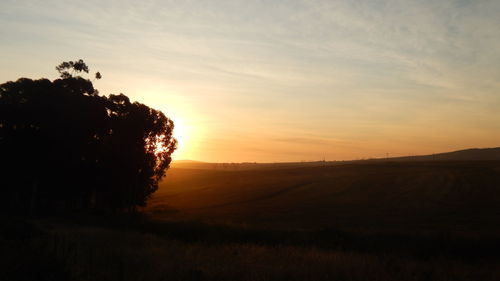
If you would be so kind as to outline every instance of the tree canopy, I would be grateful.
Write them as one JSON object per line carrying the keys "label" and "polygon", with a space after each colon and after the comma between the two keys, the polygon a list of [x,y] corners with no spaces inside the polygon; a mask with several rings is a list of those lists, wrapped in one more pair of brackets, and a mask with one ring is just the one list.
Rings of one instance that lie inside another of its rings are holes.
{"label": "tree canopy", "polygon": [[[165,175],[177,143],[173,135],[174,123],[161,112],[138,102],[132,102],[124,94],[101,96],[89,79],[74,75],[83,72],[88,73],[90,68],[80,59],[75,62],[64,62],[56,67],[62,77],[55,80],[21,78],[14,82],[10,81],[0,85],[0,168],[1,173],[0,184],[4,208],[12,210],[49,210],[99,208],[118,210],[131,210],[145,205],[148,198],[158,187],[158,183]],[[95,79],[101,78],[101,74],[97,71]]]}

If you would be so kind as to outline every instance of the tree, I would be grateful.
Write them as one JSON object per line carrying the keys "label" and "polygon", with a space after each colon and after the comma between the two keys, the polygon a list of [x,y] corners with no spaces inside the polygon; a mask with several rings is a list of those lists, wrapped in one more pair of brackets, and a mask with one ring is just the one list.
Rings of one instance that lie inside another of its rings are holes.
{"label": "tree", "polygon": [[[7,82],[0,85],[0,153],[3,159],[0,164],[2,194],[5,201],[3,207],[13,210],[54,210],[97,207],[118,210],[132,210],[139,206],[144,206],[148,197],[157,189],[159,181],[164,177],[171,161],[171,155],[176,148],[177,143],[173,136],[174,123],[159,111],[137,102],[131,102],[124,94],[105,96],[100,95],[90,80],[74,75],[82,72],[89,73],[89,67],[81,60],[65,62],[56,67],[62,77],[53,81],[46,79],[33,80],[25,78],[21,78],[14,82]],[[95,76],[98,80],[102,76],[98,72]]]}
{"label": "tree", "polygon": [[[74,62],[73,61],[65,62],[61,63],[60,65],[56,66],[56,70],[60,73],[60,77],[64,79],[73,77],[73,74],[82,72],[88,73],[89,69],[82,59],[79,60]],[[67,71],[71,70],[72,72],[70,73]],[[99,72],[96,73],[96,79],[97,75]],[[98,79],[100,79],[100,75],[99,73],[99,77]]]}

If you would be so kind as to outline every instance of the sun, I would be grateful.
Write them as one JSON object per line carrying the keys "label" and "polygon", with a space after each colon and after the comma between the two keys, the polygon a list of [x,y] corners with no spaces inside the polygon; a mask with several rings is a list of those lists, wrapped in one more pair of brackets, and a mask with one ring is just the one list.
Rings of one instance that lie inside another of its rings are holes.
{"label": "sun", "polygon": [[190,159],[195,155],[195,151],[198,147],[197,145],[202,128],[198,125],[202,119],[198,111],[194,106],[192,101],[188,99],[185,95],[170,89],[161,87],[162,81],[156,81],[156,83],[139,84],[135,86],[141,90],[145,88],[148,89],[137,96],[147,104],[155,105],[154,107],[163,112],[174,123],[173,136],[177,141],[177,147],[171,156],[173,160],[185,160]]}
{"label": "sun", "polygon": [[186,130],[184,124],[179,120],[175,120],[174,122],[174,126],[173,135],[177,141],[178,143],[178,145],[184,144],[186,136]]}
{"label": "sun", "polygon": [[189,137],[188,128],[181,118],[171,118],[174,122],[174,126],[173,135],[174,137],[177,141],[177,148],[173,155],[174,160],[175,159],[184,159],[187,155],[188,148],[189,144]]}

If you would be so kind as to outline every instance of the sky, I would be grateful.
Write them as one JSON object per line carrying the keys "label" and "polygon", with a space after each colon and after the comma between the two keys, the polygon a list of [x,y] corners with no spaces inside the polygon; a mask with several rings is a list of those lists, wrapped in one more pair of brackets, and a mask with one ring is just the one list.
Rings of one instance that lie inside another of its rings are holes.
{"label": "sky", "polygon": [[267,1],[247,0],[151,1],[101,0],[71,1],[1,0],[0,5],[0,84],[20,77],[57,79],[56,65],[63,61],[83,59],[93,72],[100,71],[103,78],[93,84],[103,94],[124,93],[132,99],[162,111],[175,122],[179,147],[173,158],[217,162],[268,162],[358,159],[426,154],[476,147],[498,147],[500,141],[500,1],[428,0],[403,1],[391,0],[313,0]]}

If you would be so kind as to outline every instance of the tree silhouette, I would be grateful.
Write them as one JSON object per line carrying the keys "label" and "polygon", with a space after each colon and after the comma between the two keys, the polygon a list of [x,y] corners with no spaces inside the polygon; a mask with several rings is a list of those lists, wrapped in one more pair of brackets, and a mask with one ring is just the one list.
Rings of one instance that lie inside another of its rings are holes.
{"label": "tree silhouette", "polygon": [[[34,80],[23,78],[0,85],[0,152],[1,192],[4,199],[3,208],[16,211],[59,210],[90,208],[106,208],[116,210],[132,210],[139,206],[144,206],[148,197],[157,189],[159,181],[164,177],[171,161],[171,155],[176,148],[176,141],[173,137],[174,123],[161,112],[138,102],[131,102],[124,94],[105,96],[100,95],[90,80],[74,75],[82,72],[89,73],[89,68],[82,60],[65,62],[56,67],[62,77],[53,81],[46,79]],[[100,73],[96,73],[96,79],[101,77]]]}
{"label": "tree silhouette", "polygon": [[[60,65],[56,66],[56,70],[60,73],[60,77],[64,79],[66,78],[70,78],[74,75],[72,74],[83,72],[87,73],[89,72],[89,68],[88,67],[82,59],[79,60],[74,62],[72,61],[66,62],[62,62]],[[72,72],[70,73],[67,71],[71,70]],[[96,73],[96,77],[97,79],[97,75],[99,72]]]}

